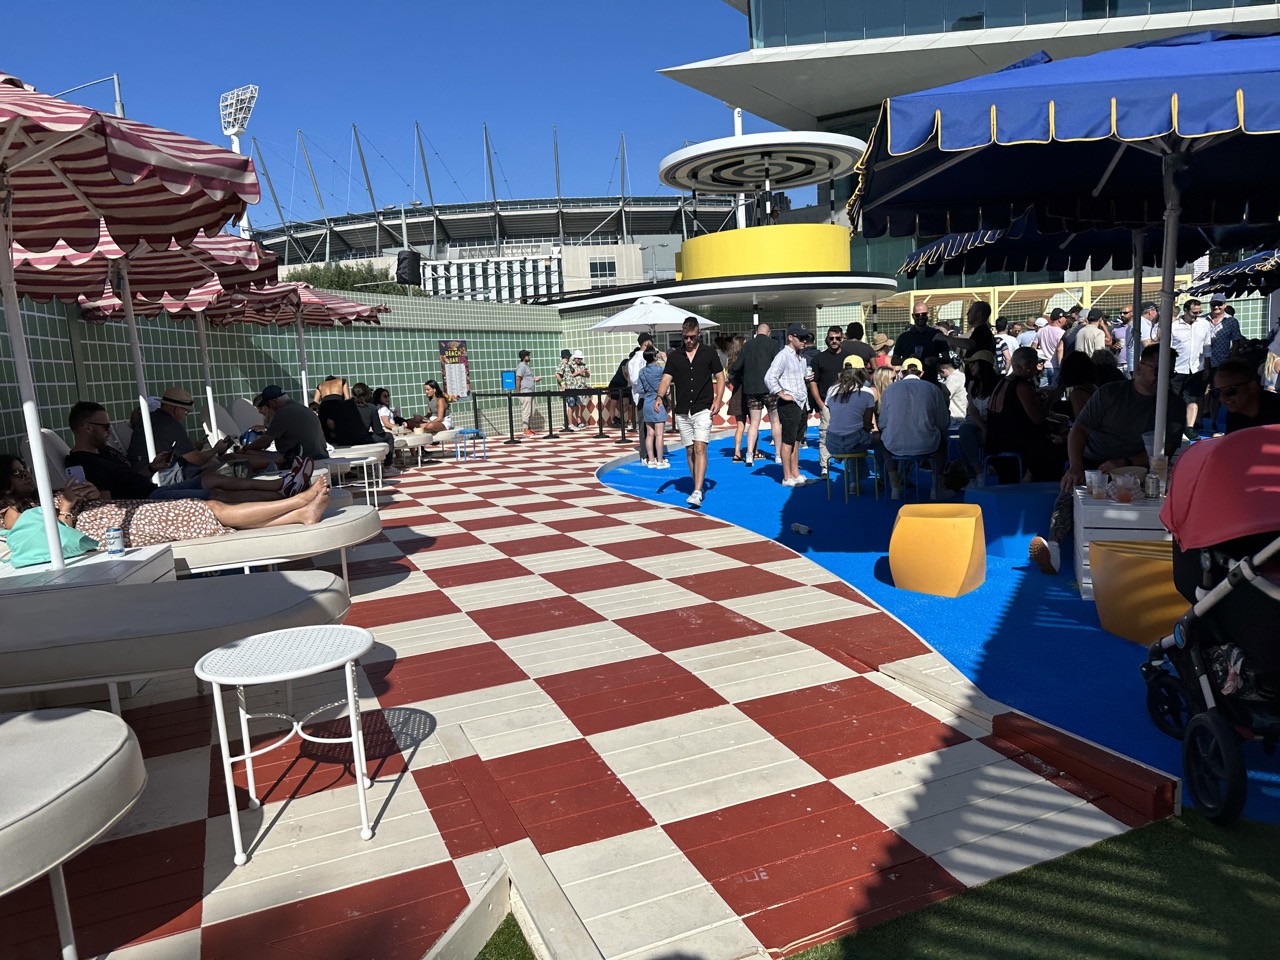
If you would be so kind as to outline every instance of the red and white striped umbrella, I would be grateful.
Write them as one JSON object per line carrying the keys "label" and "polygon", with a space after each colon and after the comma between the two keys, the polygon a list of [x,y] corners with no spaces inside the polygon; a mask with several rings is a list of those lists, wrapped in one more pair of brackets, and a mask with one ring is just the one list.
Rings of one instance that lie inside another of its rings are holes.
{"label": "red and white striped umbrella", "polygon": [[[46,252],[31,252],[18,243],[12,246],[18,292],[40,303],[55,299],[98,308],[110,314],[122,310],[123,304],[112,290],[118,281],[118,267],[128,265],[128,285],[134,296],[152,299],[175,298],[201,310],[200,300],[206,305],[226,290],[277,283],[277,257],[252,241],[227,234],[213,236],[197,235],[188,247],[172,242],[165,248],[155,249],[145,242],[127,254],[102,225],[99,246],[84,253],[60,242]],[[190,294],[198,288],[201,292],[194,302]]]}
{"label": "red and white striped umbrella", "polygon": [[241,216],[247,203],[257,202],[260,193],[252,162],[246,157],[176,133],[98,112],[32,91],[10,75],[0,74],[0,285],[35,478],[54,570],[64,567],[52,490],[43,448],[32,370],[21,317],[11,252],[15,241],[31,252],[50,251],[61,241],[72,250],[89,251],[99,246],[103,225],[119,248],[130,252],[145,242],[157,250],[191,242],[198,234],[215,235],[227,221]]}
{"label": "red and white striped umbrella", "polygon": [[198,233],[216,234],[227,221],[240,218],[247,203],[256,203],[261,193],[251,159],[201,141],[135,121],[109,115],[32,91],[14,77],[0,73],[0,164],[12,196],[13,240],[30,251],[48,251],[60,242],[75,250],[90,251],[100,245],[100,219],[120,248],[131,251],[140,241],[164,250],[173,240],[188,244]]}

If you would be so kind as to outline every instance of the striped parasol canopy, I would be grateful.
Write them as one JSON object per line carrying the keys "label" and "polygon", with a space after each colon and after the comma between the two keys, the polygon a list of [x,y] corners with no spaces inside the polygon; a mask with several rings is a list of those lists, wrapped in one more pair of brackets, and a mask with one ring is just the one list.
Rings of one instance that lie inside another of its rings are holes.
{"label": "striped parasol canopy", "polygon": [[[153,317],[167,314],[177,320],[190,319],[203,312],[205,321],[214,326],[228,326],[244,323],[266,326],[290,326],[300,318],[305,326],[332,327],[338,324],[349,325],[354,322],[380,324],[379,315],[391,312],[388,306],[357,303],[319,290],[303,282],[285,282],[224,291],[214,282],[194,288],[184,297],[166,295],[156,298],[135,297],[134,309],[137,316]],[[84,318],[91,322],[105,322],[112,319],[111,311],[98,304],[82,302]]]}
{"label": "striped parasol canopy", "polygon": [[[127,265],[128,285],[135,297],[181,299],[200,310],[199,303],[208,304],[226,290],[277,283],[277,257],[252,241],[227,234],[213,236],[197,235],[187,247],[173,242],[161,249],[144,242],[128,254],[111,236],[104,225],[100,226],[100,245],[88,252],[78,251],[61,241],[46,252],[33,252],[16,243],[13,248],[18,293],[39,302],[57,300],[95,306],[109,313],[121,310],[123,305],[114,291],[119,288],[119,267]],[[190,295],[198,289],[200,293],[193,301]]]}
{"label": "striped parasol canopy", "polygon": [[[133,252],[142,242],[162,251],[175,242],[189,245],[199,234],[213,235],[261,196],[252,160],[225,149],[149,125],[111,116],[36,92],[12,76],[0,72],[0,288],[28,444],[34,452],[43,448],[33,372],[21,315],[12,255],[13,243],[33,253],[49,252],[60,243],[75,251],[89,252],[100,245],[103,225],[119,248]],[[51,480],[44,457],[31,457],[53,571],[64,567]],[[130,311],[125,309],[136,363],[139,349]],[[149,419],[144,417],[149,452],[154,450]],[[145,384],[139,382],[139,402],[146,403]]]}
{"label": "striped parasol canopy", "polygon": [[46,252],[61,243],[74,250],[90,252],[101,244],[101,220],[122,250],[133,250],[141,241],[164,250],[173,240],[185,245],[201,233],[216,234],[227,221],[241,217],[247,204],[257,202],[261,193],[251,159],[220,147],[132,120],[112,116],[33,91],[13,77],[0,72],[0,165],[5,181],[0,187],[11,189],[12,239],[29,251]]}

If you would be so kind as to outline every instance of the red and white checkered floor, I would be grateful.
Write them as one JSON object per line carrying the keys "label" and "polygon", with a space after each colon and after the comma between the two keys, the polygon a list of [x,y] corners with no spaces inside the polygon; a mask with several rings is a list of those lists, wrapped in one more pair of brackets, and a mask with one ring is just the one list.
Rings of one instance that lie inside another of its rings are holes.
{"label": "red and white checkered floor", "polygon": [[[455,919],[515,844],[531,841],[604,958],[779,956],[911,910],[978,883],[1123,831],[1144,818],[992,734],[980,715],[960,715],[910,686],[912,672],[947,676],[947,667],[921,640],[842,581],[782,546],[712,518],[613,493],[594,478],[596,469],[625,448],[572,434],[557,441],[489,446],[489,459],[408,471],[382,497],[384,534],[352,552],[352,623],[373,629],[379,643],[361,668],[375,838],[360,841],[349,750],[297,742],[258,761],[260,810],[239,801],[251,860],[235,868],[209,699],[188,679],[149,684],[125,708],[148,756],[149,787],[134,812],[66,870],[81,955],[127,958],[419,958]],[[0,957],[56,956],[48,884],[40,881],[0,901]],[[336,701],[341,679],[335,673],[294,692],[303,704]]]}

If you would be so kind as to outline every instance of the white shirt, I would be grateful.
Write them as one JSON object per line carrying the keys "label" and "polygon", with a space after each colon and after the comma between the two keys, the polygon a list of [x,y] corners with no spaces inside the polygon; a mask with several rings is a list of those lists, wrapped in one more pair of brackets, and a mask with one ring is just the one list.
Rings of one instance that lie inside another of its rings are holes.
{"label": "white shirt", "polygon": [[951,418],[957,420],[964,419],[967,413],[968,399],[964,373],[958,370],[954,370],[943,380],[949,396],[949,413]]}
{"label": "white shirt", "polygon": [[772,394],[789,393],[802,409],[808,409],[809,403],[807,381],[813,380],[813,373],[807,362],[788,344],[774,358],[764,378],[766,389]]}
{"label": "white shirt", "polygon": [[633,401],[638,405],[640,401],[641,394],[637,388],[640,373],[646,365],[643,355],[644,350],[640,349],[629,359],[626,369],[627,378],[632,390]]}
{"label": "white shirt", "polygon": [[1174,370],[1177,374],[1191,374],[1199,372],[1203,368],[1204,356],[1211,349],[1212,326],[1206,318],[1200,317],[1189,324],[1181,317],[1172,324],[1172,345],[1177,355]]}

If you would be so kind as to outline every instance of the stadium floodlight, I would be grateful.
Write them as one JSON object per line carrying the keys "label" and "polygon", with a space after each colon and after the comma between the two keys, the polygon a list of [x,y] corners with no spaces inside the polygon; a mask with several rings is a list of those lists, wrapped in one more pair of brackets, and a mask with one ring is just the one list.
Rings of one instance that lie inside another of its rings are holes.
{"label": "stadium floodlight", "polygon": [[233,144],[238,144],[238,139],[245,131],[258,94],[258,86],[252,84],[239,87],[220,95],[219,105],[223,134],[233,139]]}
{"label": "stadium floodlight", "polygon": [[[240,137],[245,131],[258,95],[258,85],[249,84],[221,94],[219,100],[220,115],[223,133],[230,138],[232,150],[237,154],[241,154]],[[250,225],[247,209],[239,222],[240,235],[246,238],[250,237]]]}

